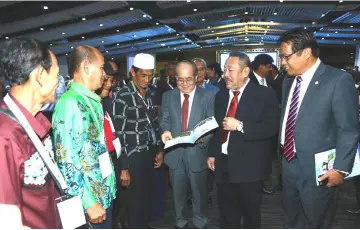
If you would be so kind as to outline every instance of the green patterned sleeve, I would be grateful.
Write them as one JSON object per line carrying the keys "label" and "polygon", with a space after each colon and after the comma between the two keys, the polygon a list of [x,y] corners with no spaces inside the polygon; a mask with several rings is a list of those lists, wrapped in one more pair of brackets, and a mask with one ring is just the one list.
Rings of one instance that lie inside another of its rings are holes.
{"label": "green patterned sleeve", "polygon": [[86,122],[84,110],[80,108],[81,106],[75,99],[71,98],[62,97],[58,102],[55,108],[52,120],[55,148],[55,158],[61,172],[65,178],[69,188],[68,193],[73,196],[81,195],[83,207],[85,209],[92,207],[97,201],[92,191],[90,182],[91,166],[85,157],[83,157],[83,151],[87,137],[87,127],[90,126]]}

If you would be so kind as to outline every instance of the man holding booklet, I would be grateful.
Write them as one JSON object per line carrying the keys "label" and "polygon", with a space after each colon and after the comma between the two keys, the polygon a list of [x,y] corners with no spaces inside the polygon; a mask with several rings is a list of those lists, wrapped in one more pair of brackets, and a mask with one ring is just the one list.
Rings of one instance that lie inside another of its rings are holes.
{"label": "man holding booklet", "polygon": [[[280,143],[282,147],[282,164],[284,209],[287,228],[331,228],[335,214],[339,185],[343,183],[344,177],[351,173],[357,148],[359,136],[358,98],[354,82],[350,74],[322,63],[319,58],[320,49],[312,32],[301,28],[297,28],[286,32],[280,38],[280,50],[281,64],[289,77],[285,77],[283,85],[282,112],[280,135]],[[336,156],[327,157],[328,161],[333,160],[333,164],[323,166],[325,173],[316,179],[315,166],[315,159],[325,151],[336,152]],[[321,183],[318,187],[317,179]]]}
{"label": "man holding booklet", "polygon": [[[201,137],[193,144],[186,144],[174,145],[167,149],[165,156],[165,163],[170,167],[170,178],[173,188],[176,218],[175,228],[186,228],[188,224],[187,220],[184,216],[184,211],[189,185],[191,189],[193,200],[193,223],[195,228],[205,228],[208,222],[207,215],[207,166],[206,162],[207,156],[207,146],[212,136],[210,132]],[[162,98],[160,120],[161,138],[164,143],[177,137],[190,130],[194,129],[197,124],[203,120],[214,116],[214,98],[213,94],[205,89],[196,86],[197,69],[194,63],[187,61],[180,61],[176,67],[176,72],[177,88],[168,92],[164,93]]]}

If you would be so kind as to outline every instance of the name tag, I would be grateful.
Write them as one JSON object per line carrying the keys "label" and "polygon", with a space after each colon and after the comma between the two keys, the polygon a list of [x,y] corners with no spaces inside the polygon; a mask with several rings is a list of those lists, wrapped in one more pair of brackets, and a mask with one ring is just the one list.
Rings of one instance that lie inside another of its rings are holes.
{"label": "name tag", "polygon": [[156,137],[154,128],[150,128],[149,130],[150,132],[153,144],[156,145]]}
{"label": "name tag", "polygon": [[58,209],[63,229],[73,229],[77,228],[86,224],[86,220],[82,205],[81,199],[80,196],[71,197],[66,195],[56,199]]}
{"label": "name tag", "polygon": [[113,145],[114,145],[117,157],[118,158],[120,157],[121,153],[121,144],[119,138],[115,138],[117,139],[113,140]]}
{"label": "name tag", "polygon": [[102,175],[103,179],[107,178],[112,172],[112,166],[109,154],[107,151],[99,156],[99,162]]}

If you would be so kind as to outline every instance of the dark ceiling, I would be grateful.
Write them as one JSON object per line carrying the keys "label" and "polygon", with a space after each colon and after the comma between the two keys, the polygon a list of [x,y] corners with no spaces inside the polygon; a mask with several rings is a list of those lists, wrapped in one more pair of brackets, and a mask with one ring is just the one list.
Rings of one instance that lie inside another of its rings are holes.
{"label": "dark ceiling", "polygon": [[340,1],[246,1],[185,1],[87,1],[15,2],[0,2],[0,40],[20,35],[36,38],[48,43],[55,54],[59,56],[66,55],[77,45],[86,44],[99,48],[108,58],[117,58],[132,53],[143,51],[154,53],[172,52],[176,50],[198,49],[221,46],[232,46],[236,47],[275,44],[281,33],[289,29],[297,27],[304,27],[313,31],[320,44],[357,45],[360,41],[360,2]]}

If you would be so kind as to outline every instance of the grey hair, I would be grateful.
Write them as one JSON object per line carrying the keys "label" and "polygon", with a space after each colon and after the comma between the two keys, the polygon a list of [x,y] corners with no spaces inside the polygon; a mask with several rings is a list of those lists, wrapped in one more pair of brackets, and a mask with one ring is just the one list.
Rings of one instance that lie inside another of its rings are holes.
{"label": "grey hair", "polygon": [[193,62],[195,63],[195,61],[200,61],[205,69],[207,68],[207,65],[205,60],[201,58],[193,58],[192,61]]}
{"label": "grey hair", "polygon": [[184,60],[179,62],[178,62],[176,66],[175,72],[176,76],[176,80],[178,77],[178,72],[181,65],[189,65],[191,66],[193,70],[193,74],[196,82],[197,80],[197,75],[198,73],[197,68],[194,62],[186,60]]}

